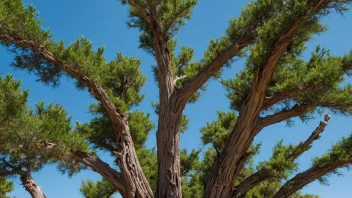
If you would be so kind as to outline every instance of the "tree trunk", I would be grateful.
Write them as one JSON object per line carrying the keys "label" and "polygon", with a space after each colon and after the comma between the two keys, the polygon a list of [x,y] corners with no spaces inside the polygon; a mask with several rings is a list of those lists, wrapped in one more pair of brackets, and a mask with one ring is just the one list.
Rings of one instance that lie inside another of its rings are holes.
{"label": "tree trunk", "polygon": [[43,193],[40,186],[36,184],[35,180],[32,177],[30,173],[27,172],[20,175],[20,179],[26,191],[28,191],[32,197],[33,198],[46,198],[46,197]]}
{"label": "tree trunk", "polygon": [[154,37],[156,55],[156,59],[158,66],[158,73],[159,95],[160,100],[159,113],[157,136],[157,148],[158,170],[158,178],[157,189],[155,197],[162,198],[182,198],[181,181],[180,158],[179,148],[180,136],[180,130],[182,118],[182,111],[184,107],[178,100],[177,90],[175,86],[174,77],[172,71],[171,60],[171,56],[168,51],[167,40],[163,37],[158,25],[154,23],[154,30],[155,39]]}
{"label": "tree trunk", "polygon": [[159,124],[157,133],[158,159],[158,182],[157,191],[156,197],[162,198],[166,197],[170,197],[174,198],[178,197],[182,197],[181,188],[180,158],[179,148],[180,136],[180,128],[182,117],[182,113],[181,115],[173,113],[173,106],[165,106],[166,108],[162,110],[160,108],[159,119]]}

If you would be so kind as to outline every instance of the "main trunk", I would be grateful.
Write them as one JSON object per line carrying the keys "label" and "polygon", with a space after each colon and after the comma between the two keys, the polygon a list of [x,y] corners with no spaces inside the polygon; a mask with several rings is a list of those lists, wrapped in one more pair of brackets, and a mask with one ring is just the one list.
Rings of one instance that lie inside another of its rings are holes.
{"label": "main trunk", "polygon": [[159,98],[160,97],[159,115],[157,137],[158,179],[156,195],[154,196],[161,198],[178,198],[182,197],[181,185],[180,156],[179,151],[180,127],[182,119],[182,114],[183,106],[179,106],[178,98],[171,66],[171,57],[168,50],[167,41],[162,37],[157,25],[155,25],[155,34],[156,36],[154,42],[159,45],[155,45],[156,57],[158,68]]}
{"label": "main trunk", "polygon": [[43,193],[40,186],[36,184],[35,180],[32,177],[30,173],[22,173],[24,174],[20,175],[20,179],[26,191],[28,191],[32,197],[33,198],[46,198],[46,197]]}
{"label": "main trunk", "polygon": [[182,197],[181,188],[180,158],[179,148],[180,134],[180,128],[182,116],[178,114],[175,114],[173,110],[174,106],[172,104],[168,105],[164,105],[163,110],[160,109],[159,120],[159,124],[157,133],[158,159],[158,181],[157,192],[156,197],[162,198],[167,197],[177,198],[178,197]]}

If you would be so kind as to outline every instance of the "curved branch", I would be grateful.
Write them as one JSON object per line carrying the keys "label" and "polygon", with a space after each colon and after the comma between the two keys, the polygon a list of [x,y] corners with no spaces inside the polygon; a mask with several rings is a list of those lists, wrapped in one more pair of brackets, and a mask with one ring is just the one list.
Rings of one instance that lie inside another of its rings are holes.
{"label": "curved branch", "polygon": [[83,152],[79,151],[75,151],[71,153],[72,158],[76,159],[76,160],[85,165],[89,167],[94,171],[98,173],[115,186],[120,194],[124,197],[125,197],[126,193],[124,189],[123,179],[122,178],[121,173],[118,172],[112,168],[106,163],[96,156]]}
{"label": "curved branch", "polygon": [[[242,182],[237,186],[236,185],[235,190],[232,195],[232,198],[235,198],[244,197],[247,192],[262,182],[269,179],[274,177],[274,176],[270,170],[265,168],[261,168],[260,170],[248,177]],[[295,148],[291,153],[287,155],[286,159],[292,161],[293,161],[306,151],[310,149],[314,141],[320,138],[320,135],[324,130],[327,125],[329,120],[331,116],[328,114],[324,116],[324,121],[321,121],[319,125],[312,133],[306,141],[302,142],[298,145]]]}
{"label": "curved branch", "polygon": [[332,160],[328,163],[325,164],[321,166],[315,167],[315,166],[303,172],[298,174],[294,177],[285,183],[273,197],[274,198],[281,198],[288,197],[302,188],[306,185],[323,176],[329,173],[333,172],[338,168],[346,167],[352,163],[352,159],[350,159],[346,161]]}

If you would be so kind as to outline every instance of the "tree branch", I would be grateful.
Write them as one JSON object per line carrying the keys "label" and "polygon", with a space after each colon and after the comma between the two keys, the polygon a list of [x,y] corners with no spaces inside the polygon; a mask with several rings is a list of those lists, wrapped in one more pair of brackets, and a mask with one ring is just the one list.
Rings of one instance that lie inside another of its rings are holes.
{"label": "tree branch", "polygon": [[121,174],[112,168],[106,163],[96,156],[83,152],[79,151],[74,151],[71,153],[71,157],[75,159],[81,163],[89,167],[94,171],[97,172],[114,185],[117,189],[120,194],[125,198],[126,194],[123,181]]}
{"label": "tree branch", "polygon": [[235,56],[236,56],[240,53],[242,49],[246,47],[254,41],[252,37],[249,41],[245,42],[236,42],[227,48],[217,54],[217,56],[207,65],[202,69],[199,72],[196,76],[195,76],[186,84],[178,91],[178,96],[181,101],[182,104],[185,104],[190,97],[206,82],[218,71],[222,68],[224,64],[225,64]]}
{"label": "tree branch", "polygon": [[[274,177],[271,170],[270,170],[266,168],[261,168],[260,170],[248,177],[242,182],[237,186],[236,186],[234,192],[233,190],[232,198],[237,198],[244,197],[247,192],[262,182],[269,179]],[[320,134],[324,131],[325,127],[326,127],[331,116],[327,113],[324,118],[324,121],[321,121],[319,125],[312,133],[306,141],[302,142],[298,145],[295,148],[291,153],[287,155],[286,159],[292,161],[292,162],[296,159],[303,153],[311,148],[313,141],[314,141],[320,138]]]}
{"label": "tree branch", "polygon": [[285,92],[276,93],[270,96],[265,98],[264,103],[262,109],[263,110],[267,109],[281,101],[294,97],[300,94],[304,94],[314,91],[314,83],[310,83],[303,87],[296,87],[295,89]]}
{"label": "tree branch", "polygon": [[[316,82],[312,81],[303,86],[299,86],[291,90],[284,92],[276,93],[270,96],[265,98],[263,108],[262,106],[262,110],[264,110],[269,108],[277,103],[286,99],[293,98],[301,94],[306,94],[315,91],[316,87]],[[345,62],[344,62],[341,68],[343,73],[348,73],[352,68],[352,61],[347,61]]]}
{"label": "tree branch", "polygon": [[316,140],[320,138],[320,134],[324,131],[325,128],[328,124],[328,122],[331,117],[329,114],[326,114],[324,118],[324,121],[321,121],[318,127],[316,128],[305,142],[300,142],[300,143],[296,148],[288,157],[289,158],[293,159],[297,159],[301,154],[308,150],[312,147],[312,143]]}
{"label": "tree branch", "polygon": [[333,172],[338,168],[346,167],[347,166],[352,163],[352,159],[350,159],[346,161],[341,161],[332,159],[331,161],[321,166],[315,166],[303,172],[298,174],[294,177],[285,183],[273,197],[274,198],[279,198],[288,197],[306,185],[323,176],[329,173]]}
{"label": "tree branch", "polygon": [[260,132],[264,127],[278,123],[288,119],[294,117],[301,115],[307,112],[313,105],[307,104],[300,104],[302,105],[297,104],[292,107],[292,108],[287,110],[285,109],[277,113],[270,115],[267,116],[263,118],[261,118],[257,126],[257,130],[254,131]]}
{"label": "tree branch", "polygon": [[[301,107],[293,109],[293,111],[285,112],[268,117],[264,120],[257,121],[264,103],[265,96],[269,83],[282,55],[287,51],[287,48],[299,29],[308,19],[311,14],[307,13],[296,20],[284,34],[279,37],[270,53],[270,55],[263,64],[258,66],[258,69],[254,76],[252,87],[245,100],[241,106],[239,116],[235,126],[220,156],[215,163],[213,167],[213,174],[208,182],[205,192],[208,197],[225,196],[223,195],[231,196],[233,187],[230,185],[234,183],[236,179],[235,170],[240,164],[240,160],[250,146],[255,136],[261,129],[269,124],[273,124],[282,121],[286,117],[291,117],[295,115],[299,115],[306,111],[306,108]],[[315,11],[321,4],[324,0],[320,0],[310,11]]]}

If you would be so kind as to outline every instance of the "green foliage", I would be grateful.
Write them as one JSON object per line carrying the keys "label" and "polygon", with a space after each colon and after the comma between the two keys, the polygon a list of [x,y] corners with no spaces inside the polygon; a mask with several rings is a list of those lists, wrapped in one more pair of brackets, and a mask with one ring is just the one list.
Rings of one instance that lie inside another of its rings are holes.
{"label": "green foliage", "polygon": [[227,113],[219,111],[217,111],[218,116],[218,120],[215,121],[210,123],[208,121],[205,127],[201,128],[202,135],[201,139],[202,139],[203,144],[212,144],[213,148],[217,151],[217,153],[221,152],[236,122],[237,117],[235,113],[231,112],[227,112]]}
{"label": "green foliage", "polygon": [[[49,163],[58,163],[60,168],[67,171],[71,174],[80,169],[79,165],[69,159],[70,152],[73,150],[88,151],[88,146],[83,137],[71,130],[70,122],[71,120],[68,116],[66,111],[60,106],[51,104],[46,105],[42,102],[38,103],[33,110],[27,106],[27,99],[28,91],[22,91],[20,88],[20,81],[16,81],[9,74],[4,78],[0,78],[0,84],[2,88],[0,91],[0,101],[2,102],[0,110],[0,117],[3,119],[0,125],[0,133],[2,138],[0,140],[0,157],[3,161],[0,164],[0,168],[1,172],[8,176],[19,173],[9,166],[18,167],[22,170],[26,171],[38,171],[44,166]],[[19,99],[4,104],[9,99]]]}
{"label": "green foliage", "polygon": [[88,180],[82,182],[82,187],[81,185],[80,191],[82,195],[83,196],[87,198],[110,198],[115,194],[116,190],[109,182],[103,179],[103,180],[95,182],[91,180],[88,179]]}
{"label": "green foliage", "polygon": [[0,197],[5,198],[9,198],[5,195],[8,193],[12,191],[13,191],[14,188],[13,183],[8,181],[7,179],[3,178],[0,177]]}
{"label": "green foliage", "polygon": [[[313,168],[318,168],[322,167],[331,166],[332,163],[336,163],[341,164],[337,167],[340,168],[350,168],[352,161],[352,135],[347,136],[349,137],[344,137],[338,142],[332,146],[328,152],[319,157],[314,158],[312,164]],[[320,177],[319,180],[322,184],[327,184],[327,177],[332,174],[341,175],[338,171],[338,170],[335,169]]]}
{"label": "green foliage", "polygon": [[269,160],[264,162],[259,163],[259,165],[256,169],[263,169],[270,170],[270,172],[274,177],[279,178],[286,179],[291,175],[293,171],[297,170],[297,166],[298,166],[296,162],[293,161],[296,159],[290,159],[290,155],[296,148],[295,146],[289,145],[287,146],[283,145],[283,140],[282,140],[277,143],[273,149],[273,153]]}
{"label": "green foliage", "polygon": [[[135,0],[136,4],[138,4],[142,9],[138,9],[132,6],[129,7],[129,19],[126,24],[130,27],[139,29],[141,31],[140,40],[140,47],[145,50],[149,53],[154,54],[154,36],[152,31],[149,26],[144,17],[144,13],[155,13],[154,17],[158,22],[160,26],[160,31],[163,37],[170,38],[179,31],[179,28],[184,25],[186,20],[191,18],[191,14],[195,5],[197,4],[197,0],[177,0],[171,1],[149,0]],[[121,0],[122,4],[126,4],[129,2],[126,0]]]}
{"label": "green foliage", "polygon": [[152,190],[155,190],[157,185],[157,155],[155,149],[156,148],[151,149],[151,150],[144,147],[142,147],[136,151],[137,153],[138,158],[141,165],[144,173],[149,182],[150,186],[151,186]]}

